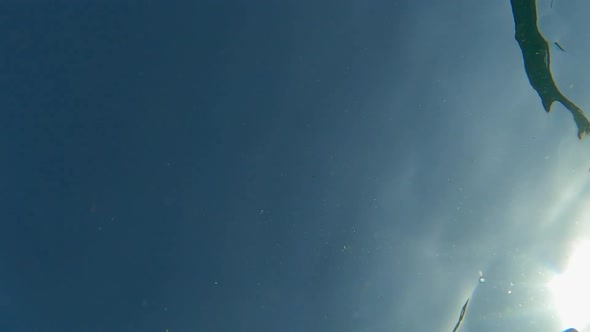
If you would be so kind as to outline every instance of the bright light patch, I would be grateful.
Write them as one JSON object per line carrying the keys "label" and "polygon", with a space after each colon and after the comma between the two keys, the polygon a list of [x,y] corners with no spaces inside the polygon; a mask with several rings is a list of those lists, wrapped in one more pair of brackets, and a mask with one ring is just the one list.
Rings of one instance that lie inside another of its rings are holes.
{"label": "bright light patch", "polygon": [[580,330],[586,327],[590,322],[590,316],[587,309],[590,308],[590,242],[584,242],[575,248],[564,273],[555,277],[551,282],[549,286],[553,294],[555,305],[563,325],[575,327]]}

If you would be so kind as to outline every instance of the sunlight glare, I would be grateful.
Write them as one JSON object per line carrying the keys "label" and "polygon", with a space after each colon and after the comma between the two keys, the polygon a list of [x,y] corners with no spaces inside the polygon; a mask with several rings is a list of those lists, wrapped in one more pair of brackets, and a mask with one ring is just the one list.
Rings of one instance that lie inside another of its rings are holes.
{"label": "sunlight glare", "polygon": [[557,276],[550,282],[549,286],[553,294],[555,306],[559,314],[562,324],[569,326],[574,326],[578,329],[584,329],[590,322],[590,315],[588,315],[588,309],[590,305],[590,242],[586,241],[576,246],[570,258],[566,269],[563,274]]}

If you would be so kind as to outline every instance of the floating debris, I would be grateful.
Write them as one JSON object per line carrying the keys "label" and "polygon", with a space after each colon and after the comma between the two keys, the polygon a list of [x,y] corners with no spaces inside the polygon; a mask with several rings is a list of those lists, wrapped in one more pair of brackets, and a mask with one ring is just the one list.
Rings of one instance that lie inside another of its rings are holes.
{"label": "floating debris", "polygon": [[565,50],[558,42],[554,42],[554,43],[561,51],[565,52]]}
{"label": "floating debris", "polygon": [[550,66],[550,51],[549,44],[539,31],[537,19],[537,15],[536,0],[511,0],[511,4],[515,25],[515,37],[521,49],[524,61],[524,66],[530,84],[537,93],[541,99],[543,107],[546,112],[550,112],[552,104],[557,101],[561,103],[573,115],[578,131],[578,138],[581,139],[586,134],[590,134],[590,122],[579,107],[562,94],[553,79]]}
{"label": "floating debris", "polygon": [[454,332],[458,331],[459,328],[465,316],[467,308],[470,299],[469,297],[463,306],[460,313],[459,319],[454,328],[453,331]]}

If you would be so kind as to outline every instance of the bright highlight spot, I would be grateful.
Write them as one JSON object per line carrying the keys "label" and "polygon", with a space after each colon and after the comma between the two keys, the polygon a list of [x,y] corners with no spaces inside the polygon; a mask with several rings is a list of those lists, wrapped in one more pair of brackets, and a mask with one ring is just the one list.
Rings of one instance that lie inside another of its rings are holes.
{"label": "bright highlight spot", "polygon": [[590,322],[590,316],[587,309],[590,308],[590,242],[583,242],[574,249],[566,270],[563,274],[557,276],[551,281],[549,285],[554,297],[554,303],[561,319],[562,324],[575,327],[579,330],[584,329]]}
{"label": "bright highlight spot", "polygon": [[485,278],[483,277],[483,273],[480,269],[479,274],[479,281],[480,283],[484,283],[485,282]]}

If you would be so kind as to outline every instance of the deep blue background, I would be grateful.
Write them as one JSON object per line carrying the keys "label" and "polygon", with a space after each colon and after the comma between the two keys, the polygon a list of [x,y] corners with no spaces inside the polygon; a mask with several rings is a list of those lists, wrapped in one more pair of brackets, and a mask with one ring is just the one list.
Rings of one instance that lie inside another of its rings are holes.
{"label": "deep blue background", "polygon": [[[178,1],[0,0],[0,330],[15,332],[240,331],[333,332],[451,331],[465,299],[472,298],[462,330],[469,331],[558,331],[584,323],[566,321],[548,284],[565,271],[575,243],[590,233],[587,221],[588,141],[578,141],[571,115],[558,105],[547,115],[525,75],[509,1],[294,1]],[[587,77],[579,74],[588,66],[586,16],[580,2],[539,3],[540,26],[548,41],[559,41],[567,51],[551,53],[555,80],[582,109],[588,109]]]}
{"label": "deep blue background", "polygon": [[307,331],[349,330],[359,289],[351,290],[348,280],[361,276],[372,262],[361,253],[345,256],[348,250],[368,245],[372,234],[356,235],[358,204],[371,204],[367,192],[387,166],[365,161],[357,152],[367,143],[375,147],[371,153],[394,153],[397,143],[380,141],[390,128],[373,120],[385,115],[367,113],[363,106],[377,85],[391,74],[379,66],[396,47],[392,19],[404,9],[393,4],[376,8],[343,8],[338,1],[302,3],[298,1],[94,2],[62,2],[51,4],[31,2],[3,4],[0,19],[2,127],[2,211],[0,297],[3,314],[0,323],[12,331]]}

